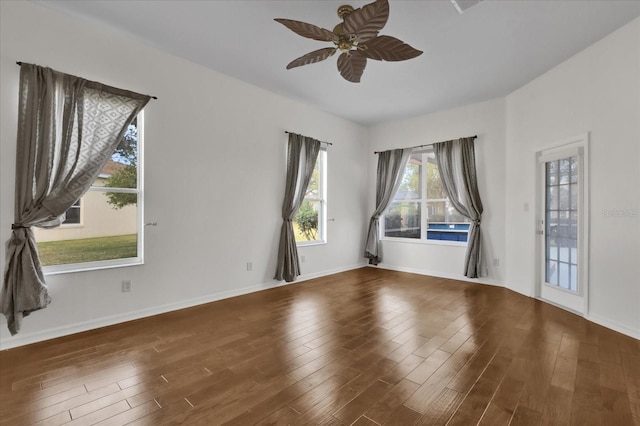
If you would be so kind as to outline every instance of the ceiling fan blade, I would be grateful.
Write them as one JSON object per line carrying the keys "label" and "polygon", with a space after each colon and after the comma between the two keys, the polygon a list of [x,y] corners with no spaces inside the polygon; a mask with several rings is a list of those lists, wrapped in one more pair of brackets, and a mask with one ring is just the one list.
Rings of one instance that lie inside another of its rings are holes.
{"label": "ceiling fan blade", "polygon": [[361,77],[366,66],[366,57],[356,50],[343,53],[339,56],[337,63],[340,74],[348,81],[356,83],[360,82]]}
{"label": "ceiling fan blade", "polygon": [[291,69],[297,67],[314,63],[324,60],[332,56],[336,52],[337,48],[324,48],[309,53],[302,56],[294,60],[287,65],[286,69]]}
{"label": "ceiling fan blade", "polygon": [[379,36],[359,45],[358,44],[358,49],[367,57],[374,60],[393,61],[401,61],[414,58],[422,54],[423,52],[414,48],[400,40],[390,36]]}
{"label": "ceiling fan blade", "polygon": [[276,18],[275,21],[280,23],[299,35],[308,38],[320,41],[327,41],[338,42],[338,36],[329,30],[307,23],[299,21],[286,19]]}
{"label": "ceiling fan blade", "polygon": [[376,0],[376,1],[361,8],[354,10],[344,17],[344,31],[348,34],[356,34],[358,42],[363,42],[375,38],[380,30],[385,26],[389,16],[389,7],[388,0]]}

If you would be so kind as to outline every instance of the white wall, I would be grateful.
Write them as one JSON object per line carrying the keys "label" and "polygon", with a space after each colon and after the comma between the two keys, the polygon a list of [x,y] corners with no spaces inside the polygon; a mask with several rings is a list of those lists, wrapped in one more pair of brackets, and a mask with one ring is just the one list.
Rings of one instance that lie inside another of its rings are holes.
{"label": "white wall", "polygon": [[[342,119],[161,52],[122,35],[27,2],[0,2],[1,179],[0,190],[0,269],[5,270],[4,243],[9,237],[13,216],[16,130],[19,68],[15,61],[31,62],[118,87],[159,96],[145,108],[145,221],[157,221],[159,226],[146,229],[145,251],[146,263],[142,266],[51,276],[47,279],[53,302],[47,309],[35,312],[24,321],[21,333],[11,338],[3,316],[0,324],[0,343],[3,348],[253,290],[277,284],[272,278],[275,270],[285,176],[286,129],[334,143],[328,150],[328,217],[336,219],[328,224],[328,245],[300,248],[307,261],[302,266],[304,278],[362,265],[366,204],[367,167],[364,163],[367,130]],[[120,289],[122,279],[132,279],[132,293],[122,293]],[[253,262],[253,271],[246,272],[247,261]]]}
{"label": "white wall", "polygon": [[[506,249],[509,254],[505,282],[509,288],[527,295],[534,294],[535,260],[535,152],[552,143],[587,132],[590,136],[590,268],[589,318],[604,325],[640,338],[640,154],[640,18],[635,20],[510,95],[506,99],[507,120],[506,195]],[[605,210],[631,211],[626,217],[606,216]],[[525,202],[532,207],[528,212],[523,211]]]}
{"label": "white wall", "polygon": [[[475,148],[479,190],[484,208],[484,212],[481,226],[489,271],[487,276],[474,281],[501,285],[503,281],[502,266],[495,267],[492,259],[499,259],[499,264],[503,265],[506,259],[504,244],[505,237],[503,227],[504,222],[505,188],[504,178],[505,144],[505,111],[504,98],[493,100],[377,126],[372,129],[368,155],[369,175],[375,180],[377,161],[376,151],[426,144],[476,135]],[[383,260],[379,267],[410,271],[431,275],[460,279],[465,279],[463,274],[466,246],[443,245],[436,243],[402,242],[382,240]],[[368,189],[370,215],[374,208],[375,196],[375,185],[370,185]]]}

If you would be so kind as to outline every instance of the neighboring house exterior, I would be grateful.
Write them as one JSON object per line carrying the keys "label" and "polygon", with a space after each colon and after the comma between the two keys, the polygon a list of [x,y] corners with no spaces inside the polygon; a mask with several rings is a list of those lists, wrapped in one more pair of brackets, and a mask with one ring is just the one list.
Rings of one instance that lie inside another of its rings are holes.
{"label": "neighboring house exterior", "polygon": [[[105,192],[97,191],[89,191],[68,211],[67,221],[60,226],[52,229],[32,228],[37,242],[62,241],[98,237],[125,235],[137,233],[137,210],[135,205],[129,205],[117,210],[109,203]],[[104,187],[111,174],[124,167],[123,164],[109,160],[94,183],[93,187]]]}

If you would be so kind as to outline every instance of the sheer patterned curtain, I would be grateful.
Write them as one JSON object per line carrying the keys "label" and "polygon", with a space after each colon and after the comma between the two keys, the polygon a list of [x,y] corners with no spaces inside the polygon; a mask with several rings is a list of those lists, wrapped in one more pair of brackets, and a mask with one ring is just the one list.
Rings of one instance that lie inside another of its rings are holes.
{"label": "sheer patterned curtain", "polygon": [[283,221],[280,238],[275,279],[290,282],[295,281],[296,277],[300,275],[300,268],[294,231],[292,222],[302,203],[308,186],[311,179],[317,158],[320,150],[321,142],[311,138],[289,132],[287,156],[287,170],[285,191],[282,210],[282,217]]}
{"label": "sheer patterned curtain", "polygon": [[12,227],[12,236],[7,243],[6,264],[0,307],[7,320],[9,330],[13,336],[20,330],[22,319],[34,311],[45,308],[50,302],[33,232],[31,226],[50,227],[59,226],[67,209],[86,192],[114,151],[128,126],[151,97],[111,87],[30,64],[22,64],[20,75],[16,170],[14,223]]}
{"label": "sheer patterned curtain", "polygon": [[464,276],[471,278],[477,278],[482,275],[482,266],[483,262],[481,244],[481,219],[483,208],[477,185],[474,144],[474,138],[462,138],[460,139],[434,144],[434,150],[440,173],[441,179],[447,195],[451,203],[456,210],[472,222],[470,227],[466,254]]}
{"label": "sheer patterned curtain", "polygon": [[401,183],[405,168],[411,153],[411,148],[405,148],[386,151],[378,153],[378,161],[376,185],[376,207],[370,221],[366,243],[364,257],[369,258],[369,264],[376,265],[382,261],[382,257],[380,249],[379,236],[380,231],[379,218],[386,209],[391,201],[394,197]]}

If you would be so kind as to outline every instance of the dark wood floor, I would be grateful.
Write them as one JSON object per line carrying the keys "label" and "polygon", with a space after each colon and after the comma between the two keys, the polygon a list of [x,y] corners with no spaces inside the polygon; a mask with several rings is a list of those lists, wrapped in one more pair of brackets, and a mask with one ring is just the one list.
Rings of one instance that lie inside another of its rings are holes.
{"label": "dark wood floor", "polygon": [[170,424],[387,425],[563,425],[640,425],[640,342],[543,303],[501,288],[369,268],[365,268],[24,347],[0,352],[0,425],[9,425]]}

